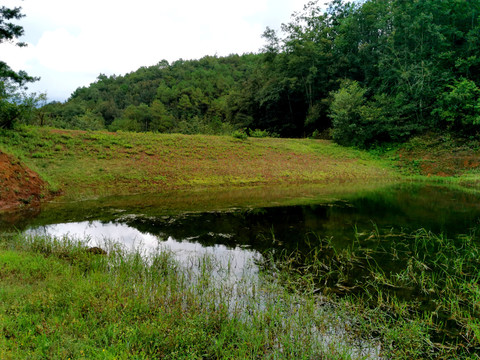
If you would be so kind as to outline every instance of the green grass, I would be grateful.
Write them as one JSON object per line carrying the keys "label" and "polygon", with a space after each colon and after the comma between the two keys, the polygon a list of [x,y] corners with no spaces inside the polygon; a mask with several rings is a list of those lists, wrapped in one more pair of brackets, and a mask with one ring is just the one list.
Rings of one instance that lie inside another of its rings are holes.
{"label": "green grass", "polygon": [[480,352],[480,279],[478,273],[480,248],[475,234],[452,239],[421,230],[408,234],[380,233],[376,230],[371,233],[358,234],[350,247],[337,249],[330,239],[311,238],[311,252],[265,252],[260,273],[248,271],[234,277],[228,262],[222,263],[208,255],[180,263],[170,250],[160,248],[148,254],[140,248],[130,252],[107,240],[102,246],[108,250],[107,256],[86,253],[87,241],[65,238],[59,239],[19,236],[0,239],[0,358],[5,359],[129,359],[133,358],[198,359],[340,359],[363,358],[426,359],[478,359]]}
{"label": "green grass", "polygon": [[87,254],[85,242],[69,239],[28,238],[19,236],[13,239],[3,239],[0,243],[0,359],[149,359],[153,358],[174,359],[323,359],[350,359],[354,353],[345,335],[325,341],[320,331],[341,325],[338,317],[329,310],[319,305],[317,296],[287,292],[278,282],[246,273],[232,283],[229,266],[220,266],[213,258],[207,256],[187,264],[178,262],[170,251],[160,249],[149,255],[142,254],[141,248],[129,253],[114,244],[103,244],[109,250],[108,256]]}
{"label": "green grass", "polygon": [[366,183],[373,181],[394,181],[397,177],[391,167],[377,156],[370,155],[366,152],[341,147],[328,141],[305,139],[250,138],[241,141],[230,136],[190,136],[175,134],[83,132],[30,127],[23,127],[15,131],[3,131],[0,136],[0,149],[15,156],[49,182],[52,190],[61,191],[66,199],[82,199],[113,195],[124,195],[136,193],[154,193],[167,191],[206,188],[233,188],[237,187],[300,184],[326,184],[344,182]]}
{"label": "green grass", "polygon": [[480,355],[480,277],[478,270],[480,263],[480,244],[476,233],[450,238],[444,235],[438,235],[422,230],[412,233],[381,233],[376,229],[371,233],[356,234],[356,240],[348,247],[336,248],[332,240],[313,237],[307,242],[311,244],[311,251],[281,252],[267,257],[264,266],[270,269],[279,269],[282,283],[293,291],[303,288],[312,293],[319,292],[337,304],[336,310],[342,313],[347,309],[355,320],[352,325],[360,338],[372,337],[381,343],[382,353],[386,358],[403,359],[478,359]]}

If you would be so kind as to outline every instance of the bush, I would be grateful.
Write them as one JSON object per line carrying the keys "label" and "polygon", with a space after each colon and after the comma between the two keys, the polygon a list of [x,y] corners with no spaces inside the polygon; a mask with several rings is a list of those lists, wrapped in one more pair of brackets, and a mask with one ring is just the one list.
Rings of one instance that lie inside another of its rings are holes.
{"label": "bush", "polygon": [[272,135],[266,130],[261,130],[259,129],[251,130],[249,128],[248,132],[250,137],[258,138],[262,138],[269,137]]}
{"label": "bush", "polygon": [[317,129],[315,129],[311,135],[308,137],[311,139],[317,139],[330,140],[332,139],[332,135],[333,129],[329,128],[328,128],[321,131],[320,131]]}
{"label": "bush", "polygon": [[244,140],[246,140],[248,137],[245,131],[243,130],[235,130],[232,134],[233,137],[237,139]]}
{"label": "bush", "polygon": [[73,129],[84,130],[101,130],[105,129],[104,121],[102,115],[92,113],[91,111],[87,110],[84,114],[75,116],[69,124],[69,128]]}

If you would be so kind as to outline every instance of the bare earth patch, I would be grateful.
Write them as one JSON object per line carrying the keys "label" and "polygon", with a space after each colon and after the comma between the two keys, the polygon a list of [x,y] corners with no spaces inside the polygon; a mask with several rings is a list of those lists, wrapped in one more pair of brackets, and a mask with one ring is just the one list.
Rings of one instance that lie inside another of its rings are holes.
{"label": "bare earth patch", "polygon": [[12,157],[0,151],[0,211],[15,209],[24,206],[38,204],[45,194],[46,185],[37,174],[23,165]]}
{"label": "bare earth patch", "polygon": [[480,144],[475,141],[468,141],[457,139],[445,139],[440,136],[429,135],[419,138],[413,139],[398,151],[398,165],[405,170],[411,172],[415,172],[425,176],[440,176],[442,177],[462,175],[468,172],[476,169],[480,169]]}

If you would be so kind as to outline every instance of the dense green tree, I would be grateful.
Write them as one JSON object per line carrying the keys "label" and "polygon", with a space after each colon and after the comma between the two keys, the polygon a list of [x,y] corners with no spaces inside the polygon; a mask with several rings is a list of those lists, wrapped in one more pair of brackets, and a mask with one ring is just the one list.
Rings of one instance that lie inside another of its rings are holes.
{"label": "dense green tree", "polygon": [[[0,60],[0,128],[11,128],[15,120],[21,116],[22,110],[12,99],[18,89],[24,87],[26,83],[37,80],[37,78],[32,77],[23,71],[16,72],[9,67],[5,62]],[[18,46],[22,47],[27,45],[25,43],[16,41],[19,37],[23,35],[24,31],[23,27],[12,22],[12,21],[22,19],[23,15],[20,7],[10,8],[3,6],[0,9],[0,44],[7,42],[14,43]]]}
{"label": "dense green tree", "polygon": [[343,145],[358,145],[364,137],[362,133],[364,131],[362,122],[362,112],[365,106],[366,101],[365,96],[366,90],[361,87],[357,81],[344,81],[340,89],[333,95],[334,99],[331,106],[331,115],[334,129],[333,136],[334,140]]}
{"label": "dense green tree", "polygon": [[131,105],[128,106],[123,113],[123,117],[128,119],[138,124],[138,127],[143,131],[148,131],[152,120],[150,109],[148,105],[141,103],[143,104],[137,105],[139,106]]}
{"label": "dense green tree", "polygon": [[277,32],[267,28],[264,35],[267,44],[259,54],[230,55],[226,57],[208,56],[198,60],[179,60],[170,64],[164,60],[155,65],[121,76],[100,76],[90,87],[77,89],[65,105],[51,107],[53,113],[47,118],[69,126],[82,114],[99,115],[108,128],[141,131],[221,133],[233,129],[258,129],[290,137],[306,136],[333,128],[334,139],[342,144],[366,147],[388,141],[402,141],[415,134],[432,128],[465,133],[480,132],[480,123],[478,119],[480,79],[480,1],[454,0],[374,0],[354,1],[333,0],[325,11],[322,2],[310,2]]}
{"label": "dense green tree", "polygon": [[432,112],[437,115],[453,128],[461,128],[467,130],[471,130],[480,125],[480,90],[474,81],[462,78],[454,83],[454,85],[449,85],[448,87],[451,91],[446,91],[442,94],[437,103],[438,108]]}
{"label": "dense green tree", "polygon": [[151,116],[151,120],[150,125],[148,130],[156,132],[168,132],[175,128],[175,118],[167,112],[165,105],[159,100],[154,100],[149,109]]}

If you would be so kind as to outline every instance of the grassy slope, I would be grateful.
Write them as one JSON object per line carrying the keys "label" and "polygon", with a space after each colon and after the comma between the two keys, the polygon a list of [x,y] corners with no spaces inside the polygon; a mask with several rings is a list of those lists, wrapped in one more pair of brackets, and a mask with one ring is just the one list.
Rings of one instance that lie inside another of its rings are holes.
{"label": "grassy slope", "polygon": [[259,185],[318,184],[343,183],[352,181],[367,182],[374,180],[387,180],[395,177],[394,171],[378,159],[364,152],[345,148],[326,141],[302,139],[262,139],[250,138],[244,141],[231,137],[170,135],[125,133],[88,132],[33,128],[24,128],[16,132],[4,133],[0,138],[0,148],[15,155],[49,182],[53,190],[61,190],[67,199],[85,199],[99,196],[157,192],[180,189],[211,188],[230,188]]}

